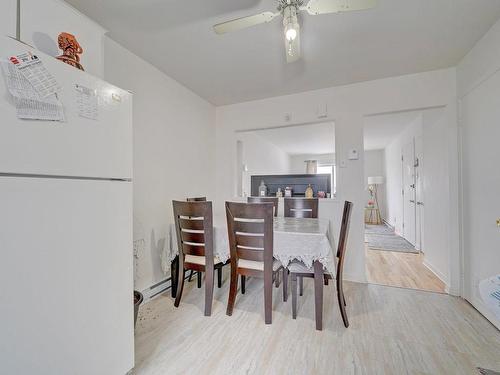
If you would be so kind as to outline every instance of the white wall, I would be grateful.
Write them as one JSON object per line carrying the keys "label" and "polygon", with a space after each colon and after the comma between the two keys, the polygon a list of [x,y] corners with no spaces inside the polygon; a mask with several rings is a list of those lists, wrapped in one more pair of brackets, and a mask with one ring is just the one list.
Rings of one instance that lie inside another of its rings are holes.
{"label": "white wall", "polygon": [[423,231],[425,238],[421,248],[424,253],[424,262],[445,284],[449,289],[450,281],[450,257],[452,253],[452,244],[449,239],[451,229],[450,224],[450,203],[448,199],[450,191],[450,173],[447,158],[447,146],[445,141],[447,136],[446,121],[443,108],[422,111],[423,155],[424,160],[423,175],[423,189],[424,205],[423,209],[425,217]]}
{"label": "white wall", "polygon": [[[303,124],[317,121],[317,103],[326,103],[329,110],[327,121],[334,121],[336,126],[336,166],[346,165],[338,168],[338,199],[343,200],[347,199],[354,202],[354,209],[351,226],[346,264],[346,279],[365,281],[363,208],[366,196],[364,176],[363,129],[365,115],[439,106],[446,106],[446,124],[450,132],[449,143],[457,142],[453,135],[456,131],[456,76],[454,68],[436,71],[391,78],[319,90],[220,107],[216,108],[217,118],[217,148],[216,152],[217,170],[216,178],[217,190],[217,199],[221,201],[234,196],[236,191],[236,130],[263,128],[285,125],[284,114],[293,109],[291,115],[294,124]],[[360,151],[360,159],[353,161],[347,160],[347,153],[352,147]],[[451,192],[449,200],[458,200],[458,193]],[[341,213],[339,204],[336,216],[340,221]],[[458,281],[458,274],[452,281]]]}
{"label": "white wall", "polygon": [[302,174],[306,173],[306,165],[305,160],[317,160],[319,165],[326,164],[330,164],[335,165],[335,153],[329,154],[310,154],[290,155],[290,173],[297,174]]}
{"label": "white wall", "polygon": [[57,56],[62,54],[62,50],[58,48],[58,37],[61,32],[67,32],[74,35],[83,49],[83,54],[80,55],[80,62],[83,66],[86,72],[101,78],[103,78],[103,40],[106,30],[79,12],[62,0],[21,0],[21,40],[26,43],[51,56]]}
{"label": "white wall", "polygon": [[500,329],[500,322],[484,305],[478,293],[478,281],[500,273],[500,229],[496,225],[496,219],[500,217],[500,201],[498,195],[500,188],[500,175],[498,163],[498,141],[500,137],[500,113],[498,103],[500,92],[500,22],[497,22],[467,55],[457,68],[458,93],[460,102],[460,118],[462,157],[462,199],[461,214],[463,218],[462,227],[462,250],[465,267],[464,272],[464,287],[465,297],[480,311],[484,314]]}
{"label": "white wall", "polygon": [[290,173],[290,156],[284,151],[255,132],[243,132],[238,134],[238,140],[242,142],[243,148],[242,163],[247,166],[248,171],[243,172],[243,191],[247,196],[251,195],[251,175],[287,174]]}
{"label": "white wall", "polygon": [[401,159],[403,146],[413,141],[414,137],[422,135],[422,117],[418,116],[413,123],[409,124],[406,128],[402,128],[401,134],[395,135],[393,140],[384,150],[384,162],[386,181],[386,200],[387,212],[385,218],[389,224],[395,228],[396,233],[402,235],[403,231],[403,211],[402,184],[402,166]]}
{"label": "white wall", "polygon": [[0,7],[0,35],[7,35],[12,37],[16,37],[16,17],[17,11],[16,13],[17,1],[15,0],[2,0]]}
{"label": "white wall", "polygon": [[[384,150],[365,150],[364,153],[365,161],[364,176],[365,192],[366,190],[365,199],[365,206],[371,198],[370,192],[368,190],[368,177],[373,176],[386,176],[385,165]],[[385,220],[387,211],[386,206],[386,183],[377,186],[377,196],[381,217]]]}
{"label": "white wall", "polygon": [[142,290],[167,277],[161,269],[160,255],[163,249],[168,245],[168,228],[173,219],[171,201],[175,199],[183,200],[190,196],[206,196],[212,200],[215,195],[214,177],[215,171],[214,157],[215,143],[215,111],[213,106],[149,64],[110,39],[105,38],[105,79],[118,86],[131,90],[134,94],[134,241],[144,240],[144,251],[139,254],[139,260],[136,272],[136,289]]}
{"label": "white wall", "polygon": [[[82,62],[88,72],[100,76],[120,87],[134,91],[134,240],[144,240],[136,272],[136,288],[142,290],[167,277],[161,269],[159,253],[167,245],[168,222],[172,221],[171,199],[184,199],[188,196],[201,195],[211,198],[215,196],[214,174],[215,170],[214,154],[215,146],[215,107],[147,63],[104,36],[105,30],[61,0],[23,0],[22,5],[21,35],[23,40],[55,56],[59,53],[56,43],[58,33],[62,31],[74,33],[85,50]],[[15,31],[15,18],[16,0],[3,0],[0,7],[0,27]]]}

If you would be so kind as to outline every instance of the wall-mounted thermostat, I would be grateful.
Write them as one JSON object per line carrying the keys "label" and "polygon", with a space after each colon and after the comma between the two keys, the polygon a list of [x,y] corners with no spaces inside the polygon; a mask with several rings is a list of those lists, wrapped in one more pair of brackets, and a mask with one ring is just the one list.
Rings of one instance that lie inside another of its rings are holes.
{"label": "wall-mounted thermostat", "polygon": [[350,149],[348,153],[348,159],[351,160],[358,160],[359,158],[359,154],[357,149]]}

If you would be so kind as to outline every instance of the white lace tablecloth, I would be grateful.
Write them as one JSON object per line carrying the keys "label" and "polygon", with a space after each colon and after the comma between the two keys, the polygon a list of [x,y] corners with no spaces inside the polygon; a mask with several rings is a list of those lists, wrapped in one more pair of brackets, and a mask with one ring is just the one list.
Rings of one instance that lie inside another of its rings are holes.
{"label": "white lace tablecloth", "polygon": [[[328,272],[335,273],[334,255],[332,249],[332,241],[329,228],[330,224],[328,219],[307,219],[276,217],[274,221],[274,257],[287,267],[290,262],[295,259],[302,261],[306,266],[311,267],[314,261],[319,260]],[[223,262],[227,261],[230,257],[226,218],[214,216],[214,254]],[[170,263],[178,253],[175,225],[171,223],[169,232],[170,241],[169,254],[166,254]]]}

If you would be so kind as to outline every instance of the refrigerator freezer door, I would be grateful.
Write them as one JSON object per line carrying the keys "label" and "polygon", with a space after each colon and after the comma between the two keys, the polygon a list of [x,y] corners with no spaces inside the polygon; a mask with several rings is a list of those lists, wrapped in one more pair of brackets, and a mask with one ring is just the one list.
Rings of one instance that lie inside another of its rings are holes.
{"label": "refrigerator freezer door", "polygon": [[[12,98],[7,90],[4,78],[0,76],[0,173],[69,176],[128,179],[132,177],[132,98],[131,94],[51,57],[35,51],[47,69],[55,78],[62,88],[58,96],[64,107],[65,122],[26,120],[18,119]],[[78,109],[78,97],[76,84],[96,91],[98,100],[98,114],[95,120],[80,116]],[[34,50],[26,45],[6,37],[0,37],[0,58],[6,58],[10,56]]]}
{"label": "refrigerator freezer door", "polygon": [[2,257],[0,263],[0,346],[2,374],[124,374],[134,366],[134,336],[133,317],[132,182],[62,180],[54,179],[0,177],[0,247]]}

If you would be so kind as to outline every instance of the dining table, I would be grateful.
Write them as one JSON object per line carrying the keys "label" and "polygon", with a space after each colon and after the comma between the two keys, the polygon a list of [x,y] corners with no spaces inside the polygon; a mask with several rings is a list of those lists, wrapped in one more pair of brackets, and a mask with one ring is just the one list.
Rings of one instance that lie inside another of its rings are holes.
{"label": "dining table", "polygon": [[[273,219],[273,255],[286,269],[292,261],[302,261],[306,266],[314,269],[315,283],[324,281],[324,272],[328,272],[333,275],[335,274],[335,257],[333,251],[333,238],[330,232],[330,220],[325,218],[302,218],[282,217],[278,216]],[[226,217],[214,215],[213,220],[213,226],[214,256],[224,263],[230,259],[230,253]],[[171,223],[169,229],[170,245],[165,256],[171,263],[172,291],[172,297],[176,295],[178,268],[178,248],[176,235],[175,224]],[[322,314],[323,288],[315,288],[316,321],[322,320]]]}

